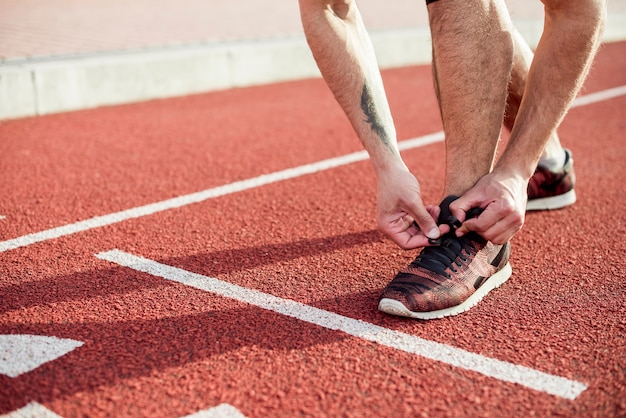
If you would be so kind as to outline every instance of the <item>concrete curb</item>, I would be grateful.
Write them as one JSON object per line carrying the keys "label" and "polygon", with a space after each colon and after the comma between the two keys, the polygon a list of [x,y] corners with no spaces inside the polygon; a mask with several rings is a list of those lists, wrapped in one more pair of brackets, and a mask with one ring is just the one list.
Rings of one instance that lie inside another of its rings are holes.
{"label": "concrete curb", "polygon": [[[278,82],[319,76],[319,72],[303,37],[294,38],[198,45],[71,57],[55,57],[0,63],[0,119],[8,119],[46,114],[206,92],[217,90]],[[431,58],[430,34],[427,27],[413,29],[373,31],[371,35],[381,68],[386,68],[429,63]],[[626,15],[611,15],[603,38],[607,42],[626,39]],[[542,21],[515,21],[521,33],[533,47],[537,44],[543,25]]]}

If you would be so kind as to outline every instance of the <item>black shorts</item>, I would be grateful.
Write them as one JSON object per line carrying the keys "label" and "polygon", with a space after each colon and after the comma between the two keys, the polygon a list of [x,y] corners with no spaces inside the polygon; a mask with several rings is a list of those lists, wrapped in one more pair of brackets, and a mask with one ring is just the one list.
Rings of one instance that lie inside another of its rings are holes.
{"label": "black shorts", "polygon": [[438,0],[426,0],[426,5],[427,5],[436,1]]}

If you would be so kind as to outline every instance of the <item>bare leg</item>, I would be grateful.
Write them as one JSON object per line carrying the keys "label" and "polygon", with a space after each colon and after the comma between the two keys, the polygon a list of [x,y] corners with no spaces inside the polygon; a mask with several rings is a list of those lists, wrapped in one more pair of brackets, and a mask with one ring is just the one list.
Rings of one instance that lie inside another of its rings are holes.
{"label": "bare leg", "polygon": [[503,172],[514,173],[528,179],[532,174],[537,162],[556,132],[571,103],[579,92],[600,43],[606,15],[606,2],[602,0],[582,0],[574,2],[559,0],[544,0],[546,14],[544,30],[529,71],[523,95],[511,135],[511,139],[496,168]]}
{"label": "bare leg", "polygon": [[446,139],[446,177],[444,191],[446,195],[461,195],[471,188],[480,178],[491,171],[502,126],[508,85],[513,59],[513,43],[510,18],[502,0],[485,1],[477,0],[441,0],[430,4],[428,8],[433,47],[433,66],[435,87],[439,101]]}
{"label": "bare leg", "polygon": [[581,87],[600,43],[606,17],[606,0],[543,0],[545,7],[545,24],[543,33],[531,64],[522,97],[508,144],[490,174],[486,175],[470,190],[450,207],[454,214],[460,218],[470,208],[478,206],[486,210],[478,217],[467,221],[456,231],[458,235],[474,230],[494,243],[505,243],[523,226],[527,197],[527,185],[546,146],[560,124]]}
{"label": "bare leg", "polygon": [[[529,71],[533,58],[533,53],[531,49],[520,33],[515,28],[514,33],[514,48],[515,52],[512,70],[504,122],[505,127],[510,131],[512,131],[522,99],[524,90],[526,86]],[[558,135],[556,131],[551,134],[547,143],[541,156],[541,160],[553,162],[555,167],[560,167],[564,164],[565,155]]]}

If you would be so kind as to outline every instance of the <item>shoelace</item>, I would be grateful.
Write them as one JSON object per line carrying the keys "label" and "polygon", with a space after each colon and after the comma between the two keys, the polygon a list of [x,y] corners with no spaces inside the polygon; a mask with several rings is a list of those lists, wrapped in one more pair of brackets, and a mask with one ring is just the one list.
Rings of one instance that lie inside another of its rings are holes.
{"label": "shoelace", "polygon": [[[456,237],[455,232],[457,228],[461,226],[461,222],[450,212],[449,205],[459,197],[453,196],[449,196],[441,202],[438,224],[446,224],[450,227],[450,231],[437,239],[429,239],[429,243],[434,246],[425,247],[420,254],[409,266],[415,268],[420,267],[436,273],[444,275],[449,278],[449,274],[445,270],[449,267],[455,274],[457,271],[456,267],[461,267],[462,263],[467,261],[466,255],[476,251],[476,248],[472,241],[471,236],[476,234],[471,233],[467,234],[462,237]],[[483,210],[479,208],[475,208],[467,212],[467,219],[477,217]]]}
{"label": "shoelace", "polygon": [[449,273],[446,273],[446,269],[450,268],[453,273],[457,273],[457,267],[461,267],[463,263],[467,261],[467,255],[476,251],[476,248],[467,235],[459,238],[452,232],[441,237],[439,245],[425,247],[420,254],[410,265],[412,267],[420,267],[439,274],[449,277]]}

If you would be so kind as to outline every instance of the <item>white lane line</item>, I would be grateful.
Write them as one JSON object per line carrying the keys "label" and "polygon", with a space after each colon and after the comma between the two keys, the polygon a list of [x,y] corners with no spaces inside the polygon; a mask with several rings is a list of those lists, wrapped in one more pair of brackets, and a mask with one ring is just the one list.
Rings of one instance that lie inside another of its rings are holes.
{"label": "white lane line", "polygon": [[23,334],[9,334],[7,335],[0,335],[0,373],[13,378],[33,370],[44,364],[63,356],[77,348],[83,345],[83,342],[70,339],[59,338],[52,336],[31,335]]}
{"label": "white lane line", "polygon": [[221,404],[217,406],[206,410],[200,411],[186,416],[183,418],[247,418],[239,410],[231,405],[227,404]]}
{"label": "white lane line", "polygon": [[609,100],[626,94],[626,84],[625,86],[621,86],[578,97],[579,98],[575,99],[571,107],[572,108],[588,105],[602,101]]}
{"label": "white lane line", "polygon": [[[0,242],[0,253],[37,243],[58,238],[148,215],[197,203],[210,199],[310,174],[323,171],[368,159],[368,155],[364,150],[350,154],[292,168],[240,181],[190,194],[184,195],[150,204],[88,219],[74,223],[30,234]],[[626,94],[626,86],[622,86],[579,97],[571,107],[587,105],[602,100],[606,100]],[[443,141],[445,135],[441,131],[424,136],[399,142],[399,150],[407,150]]]}
{"label": "white lane line", "polygon": [[396,331],[282,298],[163,264],[117,250],[113,250],[96,254],[98,258],[129,268],[252,305],[329,329],[341,331],[350,335],[396,349],[485,375],[502,381],[514,383],[539,391],[570,400],[574,399],[588,387],[583,383],[552,375],[526,367],[487,357],[443,344],[427,340],[408,334]]}
{"label": "white lane line", "polygon": [[32,417],[41,418],[63,418],[42,405],[36,402],[30,402],[25,406],[8,414],[0,416],[0,418],[34,418]]}
{"label": "white lane line", "polygon": [[[368,154],[364,151],[353,153],[264,175],[193,193],[142,206],[129,209],[89,219],[0,242],[0,253],[36,243],[53,239],[117,223],[192,204],[246,190],[334,168],[369,159]],[[444,140],[442,131],[415,139],[403,141],[403,149],[415,148]]]}

